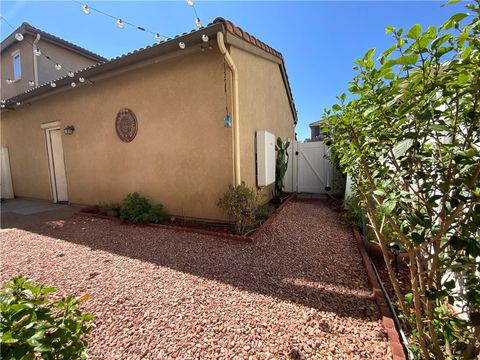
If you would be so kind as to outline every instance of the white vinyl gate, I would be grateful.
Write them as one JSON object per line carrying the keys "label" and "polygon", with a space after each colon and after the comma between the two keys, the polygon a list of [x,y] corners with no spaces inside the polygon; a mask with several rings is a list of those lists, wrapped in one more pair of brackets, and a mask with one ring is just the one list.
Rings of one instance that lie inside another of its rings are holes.
{"label": "white vinyl gate", "polygon": [[302,143],[293,141],[289,149],[289,163],[287,172],[285,178],[285,192],[328,194],[336,193],[340,191],[339,187],[341,186],[337,172],[330,160],[330,154],[329,147],[321,141]]}

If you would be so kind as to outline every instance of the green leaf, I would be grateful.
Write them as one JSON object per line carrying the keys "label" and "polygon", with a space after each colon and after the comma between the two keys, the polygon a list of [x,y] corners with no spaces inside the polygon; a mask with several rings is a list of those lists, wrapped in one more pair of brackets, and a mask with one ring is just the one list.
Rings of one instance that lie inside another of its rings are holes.
{"label": "green leaf", "polygon": [[1,340],[1,343],[4,344],[10,344],[17,343],[18,341],[18,339],[15,339],[10,331],[6,331],[8,332],[3,333]]}
{"label": "green leaf", "polygon": [[373,191],[374,194],[378,196],[384,197],[386,195],[384,191],[382,190],[376,189],[378,190]]}
{"label": "green leaf", "polygon": [[401,141],[395,145],[393,151],[395,158],[397,158],[397,159],[401,157],[410,149],[413,144],[413,140],[408,138]]}
{"label": "green leaf", "polygon": [[449,5],[457,3],[461,1],[462,0],[450,0],[446,3],[441,5],[442,7],[449,6]]}
{"label": "green leaf", "polygon": [[385,33],[388,34],[389,34],[395,31],[396,30],[395,27],[394,27],[390,25],[388,25],[385,30]]}
{"label": "green leaf", "polygon": [[400,57],[395,60],[397,64],[404,65],[413,65],[417,63],[418,59],[418,55],[416,54],[412,54],[410,55],[405,55]]}
{"label": "green leaf", "polygon": [[417,24],[415,24],[408,32],[406,35],[408,37],[415,40],[419,38],[421,34],[422,30],[422,29],[421,25]]}

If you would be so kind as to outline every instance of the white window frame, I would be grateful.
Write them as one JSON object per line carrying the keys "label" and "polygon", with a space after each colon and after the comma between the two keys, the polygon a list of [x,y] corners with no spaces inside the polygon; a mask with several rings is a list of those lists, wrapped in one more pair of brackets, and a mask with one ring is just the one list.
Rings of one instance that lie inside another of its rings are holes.
{"label": "white window frame", "polygon": [[[17,81],[21,80],[22,76],[21,56],[20,51],[20,50],[18,49],[11,54],[12,58],[12,78],[14,82]],[[19,61],[19,76],[17,79],[15,76],[15,59],[18,55]]]}

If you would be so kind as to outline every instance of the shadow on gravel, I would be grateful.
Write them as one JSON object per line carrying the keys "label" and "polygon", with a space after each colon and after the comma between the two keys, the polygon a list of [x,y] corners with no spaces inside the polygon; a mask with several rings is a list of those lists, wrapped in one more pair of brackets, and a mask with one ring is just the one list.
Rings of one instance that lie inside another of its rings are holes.
{"label": "shadow on gravel", "polygon": [[[28,231],[119,255],[137,259],[182,272],[228,284],[243,290],[289,301],[322,311],[335,313],[340,316],[374,320],[378,316],[360,257],[350,231],[340,223],[340,215],[327,200],[297,200],[288,205],[255,243],[244,243],[188,233],[182,233],[150,227],[123,225],[111,221],[77,216],[56,224],[49,223],[30,227]],[[92,268],[92,282],[97,274]]]}

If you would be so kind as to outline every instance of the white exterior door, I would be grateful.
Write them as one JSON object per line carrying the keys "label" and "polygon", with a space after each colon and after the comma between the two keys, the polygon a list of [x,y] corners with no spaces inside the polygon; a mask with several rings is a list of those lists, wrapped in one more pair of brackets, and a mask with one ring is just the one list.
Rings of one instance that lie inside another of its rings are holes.
{"label": "white exterior door", "polygon": [[68,196],[66,175],[63,151],[61,127],[58,127],[45,128],[49,163],[50,177],[52,189],[53,199],[54,202],[68,202]]}

